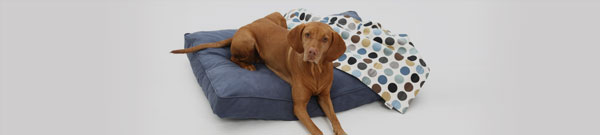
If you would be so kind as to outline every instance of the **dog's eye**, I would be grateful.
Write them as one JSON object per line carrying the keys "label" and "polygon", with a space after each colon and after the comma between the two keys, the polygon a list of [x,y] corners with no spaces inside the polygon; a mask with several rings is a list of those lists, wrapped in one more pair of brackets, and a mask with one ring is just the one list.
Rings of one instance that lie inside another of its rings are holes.
{"label": "dog's eye", "polygon": [[305,36],[306,37],[310,37],[310,33],[306,33]]}
{"label": "dog's eye", "polygon": [[328,38],[324,38],[323,37],[322,42],[327,42],[328,40]]}

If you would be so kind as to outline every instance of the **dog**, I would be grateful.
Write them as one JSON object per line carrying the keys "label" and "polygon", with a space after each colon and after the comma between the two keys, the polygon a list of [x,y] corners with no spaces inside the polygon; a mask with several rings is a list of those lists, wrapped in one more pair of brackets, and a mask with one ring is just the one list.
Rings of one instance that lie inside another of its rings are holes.
{"label": "dog", "polygon": [[242,68],[252,71],[256,70],[254,63],[262,62],[279,77],[291,85],[293,102],[294,114],[312,135],[321,135],[322,131],[313,123],[306,110],[307,104],[313,95],[318,96],[318,102],[325,114],[331,122],[336,135],[346,134],[342,128],[338,119],[334,111],[330,95],[330,90],[333,80],[333,66],[332,62],[342,55],[346,51],[346,46],[341,36],[332,29],[329,25],[319,22],[312,22],[299,25],[288,31],[285,18],[279,12],[275,12],[266,16],[240,28],[231,38],[213,43],[202,44],[190,48],[170,51],[173,53],[188,53],[193,52],[207,48],[224,47],[230,45],[231,56],[230,60],[238,65]]}

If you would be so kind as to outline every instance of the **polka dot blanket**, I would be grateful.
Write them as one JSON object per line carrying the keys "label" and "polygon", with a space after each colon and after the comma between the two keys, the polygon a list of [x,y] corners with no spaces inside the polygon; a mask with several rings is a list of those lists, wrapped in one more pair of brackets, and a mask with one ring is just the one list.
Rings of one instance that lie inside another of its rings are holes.
{"label": "polka dot blanket", "polygon": [[322,22],[330,25],[332,29],[339,33],[344,40],[347,46],[347,51],[334,62],[335,67],[352,75],[368,86],[385,100],[385,104],[388,108],[397,110],[401,113],[405,112],[413,98],[419,93],[429,75],[430,70],[406,34],[393,34],[389,30],[383,29],[381,23],[370,21],[364,21],[358,20],[349,16],[338,15],[334,15],[319,17],[312,14],[305,9],[295,9],[288,12],[284,15],[287,21],[288,29],[292,29],[299,24],[310,22]]}

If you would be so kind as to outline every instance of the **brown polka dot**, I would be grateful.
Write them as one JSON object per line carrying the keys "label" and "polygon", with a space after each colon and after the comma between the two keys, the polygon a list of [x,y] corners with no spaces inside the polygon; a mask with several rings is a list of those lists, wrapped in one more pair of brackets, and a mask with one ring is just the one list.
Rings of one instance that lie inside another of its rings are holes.
{"label": "brown polka dot", "polygon": [[408,83],[405,83],[404,87],[405,91],[410,92],[413,90],[413,85],[411,83],[407,82]]}
{"label": "brown polka dot", "polygon": [[344,15],[345,18],[350,18],[350,16],[348,15]]}
{"label": "brown polka dot", "polygon": [[395,53],[394,58],[399,61],[403,59],[404,58],[401,54],[397,53]]}
{"label": "brown polka dot", "polygon": [[416,64],[414,62],[407,60],[406,59],[406,64],[409,66],[414,66]]}
{"label": "brown polka dot", "polygon": [[360,39],[361,38],[357,35],[353,35],[351,38],[351,41],[354,43],[358,43]]}
{"label": "brown polka dot", "polygon": [[374,67],[377,69],[382,69],[382,67],[383,67],[381,63],[378,62],[374,64]]}
{"label": "brown polka dot", "polygon": [[362,41],[362,46],[365,47],[369,47],[371,45],[370,40],[364,39]]}
{"label": "brown polka dot", "polygon": [[335,67],[337,67],[341,65],[339,62],[334,62],[333,65]]}
{"label": "brown polka dot", "polygon": [[372,90],[377,93],[379,93],[381,90],[381,86],[379,84],[375,84],[372,86]]}
{"label": "brown polka dot", "polygon": [[351,68],[350,66],[346,65],[344,65],[344,67],[343,65],[341,69],[344,71],[349,72]]}
{"label": "brown polka dot", "polygon": [[357,31],[357,35],[358,33],[359,35],[363,33],[361,31]]}
{"label": "brown polka dot", "polygon": [[370,34],[370,30],[371,32],[370,28],[366,28],[363,30],[363,34],[366,35]]}
{"label": "brown polka dot", "polygon": [[369,64],[373,61],[371,59],[363,59],[364,62]]}
{"label": "brown polka dot", "polygon": [[391,97],[389,93],[390,92],[384,91],[382,95],[381,96],[386,102],[390,100]]}
{"label": "brown polka dot", "polygon": [[383,30],[385,33],[389,35],[390,31],[388,30]]}
{"label": "brown polka dot", "polygon": [[290,17],[291,18],[295,17],[296,15],[295,14],[291,14]]}
{"label": "brown polka dot", "polygon": [[418,88],[416,91],[415,89],[414,95],[417,96],[417,94],[418,94],[420,90]]}

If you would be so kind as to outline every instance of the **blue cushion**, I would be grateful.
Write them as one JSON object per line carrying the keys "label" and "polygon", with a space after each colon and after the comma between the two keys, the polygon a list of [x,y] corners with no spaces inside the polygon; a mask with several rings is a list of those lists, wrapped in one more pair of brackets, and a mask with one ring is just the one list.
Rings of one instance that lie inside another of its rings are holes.
{"label": "blue cushion", "polygon": [[[290,86],[271,71],[263,64],[255,64],[257,71],[250,71],[241,68],[237,65],[229,60],[230,56],[229,47],[224,48],[210,48],[193,53],[188,54],[191,66],[199,84],[207,97],[213,111],[217,115],[222,118],[245,119],[291,120],[297,120],[293,113],[293,104],[291,98],[291,90]],[[336,112],[348,110],[380,99],[380,97],[356,78],[342,71],[334,69],[334,80],[332,85],[331,94],[332,101]],[[199,44],[219,41],[233,36],[236,30],[221,30],[219,31],[205,31],[185,34],[185,49]],[[313,97],[307,107],[308,112],[311,117],[324,115],[318,104],[315,97]]]}

